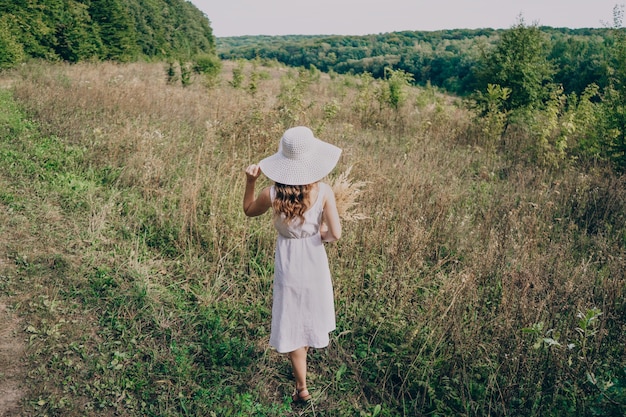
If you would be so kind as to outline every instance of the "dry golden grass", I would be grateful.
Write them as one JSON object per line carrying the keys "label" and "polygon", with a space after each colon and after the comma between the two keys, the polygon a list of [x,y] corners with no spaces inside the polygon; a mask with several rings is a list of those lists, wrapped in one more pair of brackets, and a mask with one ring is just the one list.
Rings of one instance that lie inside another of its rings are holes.
{"label": "dry golden grass", "polygon": [[[80,147],[85,155],[77,171],[108,181],[103,187],[90,183],[72,199],[87,203],[84,219],[51,200],[50,216],[56,213],[77,232],[65,242],[86,270],[106,265],[133,279],[122,287],[145,289],[159,334],[167,328],[183,339],[176,317],[176,299],[183,294],[202,307],[229,306],[236,315],[254,305],[243,323],[232,323],[237,338],[254,338],[258,351],[264,350],[268,326],[266,310],[270,304],[274,236],[269,219],[246,219],[241,210],[245,166],[275,152],[282,131],[294,124],[310,125],[318,136],[345,150],[331,181],[345,223],[343,240],[328,247],[335,285],[338,329],[325,356],[312,358],[312,382],[324,396],[325,408],[368,413],[376,403],[393,415],[404,406],[404,416],[455,410],[463,415],[504,415],[516,400],[520,416],[530,411],[529,399],[543,383],[561,391],[579,383],[590,362],[576,361],[567,369],[567,351],[552,351],[552,363],[545,351],[533,351],[532,341],[520,329],[542,322],[559,333],[561,341],[577,340],[575,313],[599,306],[603,313],[597,337],[588,340],[594,347],[594,362],[613,365],[623,359],[602,359],[624,343],[625,250],[623,221],[626,197],[624,179],[604,170],[541,170],[476,146],[481,138],[469,137],[472,116],[448,98],[428,89],[410,88],[408,102],[397,111],[367,102],[369,118],[356,111],[358,78],[321,76],[312,83],[296,71],[278,67],[246,67],[247,76],[255,71],[263,74],[254,93],[228,85],[232,63],[226,63],[221,84],[207,89],[199,75],[189,88],[167,84],[164,65],[139,63],[125,65],[99,64],[27,66],[14,84],[15,96],[47,134],[58,136],[69,147]],[[292,383],[277,372],[284,365],[281,358],[267,351],[242,379],[268,382],[262,401],[279,402]],[[509,142],[522,149],[524,137],[506,137]],[[349,368],[343,377],[337,373],[343,363]],[[229,381],[241,388],[243,381]]]}
{"label": "dry golden grass", "polygon": [[358,200],[363,191],[363,187],[367,185],[367,181],[354,181],[349,177],[353,166],[351,166],[340,174],[331,182],[331,186],[335,195],[337,207],[341,219],[348,222],[367,219],[370,217],[363,212],[358,211]]}

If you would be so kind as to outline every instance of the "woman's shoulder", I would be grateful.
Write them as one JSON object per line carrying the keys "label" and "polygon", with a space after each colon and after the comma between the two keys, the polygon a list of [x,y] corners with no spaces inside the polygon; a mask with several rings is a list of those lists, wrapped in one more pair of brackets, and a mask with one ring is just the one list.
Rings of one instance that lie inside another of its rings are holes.
{"label": "woman's shoulder", "polygon": [[318,184],[320,189],[320,191],[327,192],[331,191],[332,193],[332,188],[329,184],[320,181]]}
{"label": "woman's shoulder", "polygon": [[319,192],[324,205],[325,207],[326,202],[329,198],[334,199],[334,192],[331,185],[328,184],[323,182],[319,182],[318,184],[319,188]]}

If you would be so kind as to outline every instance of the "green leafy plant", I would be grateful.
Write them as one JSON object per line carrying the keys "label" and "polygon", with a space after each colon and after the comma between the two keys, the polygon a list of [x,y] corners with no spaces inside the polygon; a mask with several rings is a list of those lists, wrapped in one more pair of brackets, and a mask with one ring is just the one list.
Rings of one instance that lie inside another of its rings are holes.
{"label": "green leafy plant", "polygon": [[241,87],[244,80],[244,62],[240,60],[236,62],[238,63],[237,64],[232,70],[232,80],[228,83],[234,88],[239,88]]}
{"label": "green leafy plant", "polygon": [[190,85],[192,81],[191,79],[192,69],[192,64],[186,61],[181,59],[180,61],[179,59],[180,76],[180,80],[183,87],[186,87]]}
{"label": "green leafy plant", "polygon": [[413,80],[413,76],[410,74],[402,70],[394,70],[388,67],[384,69],[385,78],[384,88],[380,90],[378,98],[382,105],[386,105],[397,111],[401,105],[407,100],[407,94],[406,90]]}
{"label": "green leafy plant", "polygon": [[478,111],[475,123],[479,125],[484,139],[479,142],[488,149],[492,150],[496,147],[505,131],[507,125],[510,112],[505,109],[505,104],[511,93],[511,89],[495,84],[488,84],[485,92],[478,92],[473,99],[476,100],[469,105]]}

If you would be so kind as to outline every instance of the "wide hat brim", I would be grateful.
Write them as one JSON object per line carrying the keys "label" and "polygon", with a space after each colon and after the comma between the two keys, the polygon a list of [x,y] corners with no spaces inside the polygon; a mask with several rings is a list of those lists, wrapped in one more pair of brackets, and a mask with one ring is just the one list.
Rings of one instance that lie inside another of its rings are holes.
{"label": "wide hat brim", "polygon": [[333,145],[311,136],[307,140],[307,150],[306,154],[294,156],[290,156],[284,151],[281,139],[281,146],[277,153],[263,159],[259,163],[262,172],[270,179],[278,183],[288,185],[305,185],[314,183],[324,178],[334,169],[342,153],[341,149]]}

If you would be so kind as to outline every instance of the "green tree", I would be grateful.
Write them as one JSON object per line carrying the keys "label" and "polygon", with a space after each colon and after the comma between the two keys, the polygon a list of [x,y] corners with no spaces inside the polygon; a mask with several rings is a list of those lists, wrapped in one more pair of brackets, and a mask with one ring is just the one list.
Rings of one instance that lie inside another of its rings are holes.
{"label": "green tree", "polygon": [[508,88],[511,92],[505,104],[507,111],[523,108],[535,108],[540,107],[544,100],[549,98],[550,90],[544,87],[553,81],[554,69],[548,60],[547,42],[539,28],[535,25],[527,26],[521,18],[519,22],[513,27],[503,33],[501,38],[496,44],[494,49],[485,51],[479,67],[477,76],[480,91],[484,91],[489,84],[496,84],[504,88]]}
{"label": "green tree", "polygon": [[65,0],[63,5],[53,16],[55,40],[52,48],[61,59],[71,62],[76,62],[87,59],[97,55],[102,46],[99,38],[95,36],[91,28],[92,22],[86,5],[73,0]]}
{"label": "green tree", "polygon": [[35,0],[16,0],[12,1],[0,1],[0,16],[5,17],[8,24],[11,30],[14,41],[22,45],[24,53],[28,56],[38,58],[51,59],[55,58],[54,54],[49,47],[53,42],[51,20],[46,13],[47,6]]}
{"label": "green tree", "polygon": [[561,36],[553,39],[549,58],[556,68],[555,82],[562,85],[566,94],[573,93],[582,94],[589,85],[594,84],[604,88],[607,84],[607,67],[605,37],[597,36]]}
{"label": "green tree", "polygon": [[612,30],[612,38],[610,66],[609,85],[604,91],[603,106],[605,116],[604,118],[607,142],[605,146],[607,155],[621,171],[626,170],[626,28],[622,27],[624,10],[622,6],[616,6],[614,10],[614,26]]}
{"label": "green tree", "polygon": [[89,12],[96,26],[96,29],[104,45],[104,50],[102,58],[107,59],[123,61],[129,61],[135,58],[138,54],[137,39],[137,33],[129,11],[128,5],[120,0],[92,0],[89,7]]}
{"label": "green tree", "polygon": [[25,57],[25,55],[22,44],[16,39],[13,29],[12,31],[14,16],[10,15],[5,15],[0,18],[0,70],[10,68],[22,61]]}

